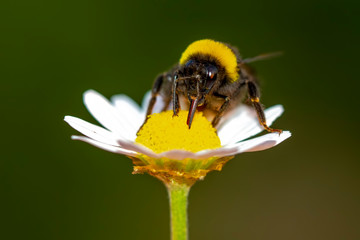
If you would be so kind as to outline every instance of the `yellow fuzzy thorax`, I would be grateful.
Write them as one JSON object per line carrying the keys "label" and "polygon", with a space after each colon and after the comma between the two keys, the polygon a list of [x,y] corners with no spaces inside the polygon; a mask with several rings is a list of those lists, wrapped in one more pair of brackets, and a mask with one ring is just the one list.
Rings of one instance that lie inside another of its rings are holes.
{"label": "yellow fuzzy thorax", "polygon": [[227,75],[230,78],[231,82],[237,81],[239,77],[238,73],[237,60],[236,56],[232,50],[227,46],[223,43],[208,39],[200,40],[191,43],[183,53],[180,59],[180,64],[184,64],[195,54],[202,54],[209,55],[213,57],[218,60],[220,64],[224,67]]}

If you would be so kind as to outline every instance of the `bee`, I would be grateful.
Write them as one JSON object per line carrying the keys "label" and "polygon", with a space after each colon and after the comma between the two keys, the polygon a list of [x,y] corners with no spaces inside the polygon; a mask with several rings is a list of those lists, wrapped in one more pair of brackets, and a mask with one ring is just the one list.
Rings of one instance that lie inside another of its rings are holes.
{"label": "bee", "polygon": [[188,110],[187,124],[190,130],[196,110],[201,111],[212,123],[215,128],[224,114],[232,109],[243,101],[247,95],[256,112],[259,122],[267,132],[276,132],[281,133],[281,130],[268,127],[262,105],[259,100],[260,96],[258,82],[254,73],[247,63],[272,56],[273,55],[262,55],[252,58],[243,60],[240,56],[236,48],[224,43],[208,39],[196,41],[190,44],[182,54],[179,63],[174,66],[170,71],[160,74],[154,82],[151,93],[151,98],[148,107],[146,116],[151,115],[158,96],[161,95],[164,100],[164,105],[162,111],[167,110],[172,102],[173,115],[177,116],[182,104],[179,103],[185,103]]}

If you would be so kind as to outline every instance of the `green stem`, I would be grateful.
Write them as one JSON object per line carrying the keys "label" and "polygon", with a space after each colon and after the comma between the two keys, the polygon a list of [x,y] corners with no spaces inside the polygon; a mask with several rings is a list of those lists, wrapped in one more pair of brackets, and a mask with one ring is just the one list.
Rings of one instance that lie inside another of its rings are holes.
{"label": "green stem", "polygon": [[184,185],[177,184],[169,184],[167,187],[169,195],[170,201],[171,225],[171,232],[172,240],[187,240],[188,238],[187,214],[188,195],[190,187],[184,184]]}

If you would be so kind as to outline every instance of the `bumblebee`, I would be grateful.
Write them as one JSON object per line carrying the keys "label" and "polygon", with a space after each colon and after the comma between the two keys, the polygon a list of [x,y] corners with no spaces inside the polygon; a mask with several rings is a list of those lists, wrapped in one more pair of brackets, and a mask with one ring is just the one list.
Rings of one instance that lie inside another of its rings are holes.
{"label": "bumblebee", "polygon": [[281,130],[268,127],[262,105],[259,99],[260,96],[258,82],[254,73],[247,63],[260,59],[268,57],[270,55],[261,55],[257,57],[243,60],[240,56],[236,48],[224,43],[208,39],[192,42],[182,54],[179,63],[169,71],[161,74],[155,80],[152,88],[151,97],[147,111],[147,116],[151,114],[158,95],[161,95],[164,100],[164,105],[162,111],[167,110],[172,102],[173,116],[177,115],[181,107],[188,107],[188,112],[187,124],[190,129],[191,124],[196,110],[202,111],[207,118],[211,121],[215,128],[224,114],[242,102],[247,95],[256,112],[260,123],[266,131],[282,133]]}

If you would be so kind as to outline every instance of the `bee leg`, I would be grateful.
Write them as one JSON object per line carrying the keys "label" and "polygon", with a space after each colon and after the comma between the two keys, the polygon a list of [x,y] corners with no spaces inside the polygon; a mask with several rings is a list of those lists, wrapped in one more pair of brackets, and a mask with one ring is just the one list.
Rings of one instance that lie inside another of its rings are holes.
{"label": "bee leg", "polygon": [[252,104],[256,111],[259,121],[259,122],[264,128],[266,130],[269,132],[278,132],[279,134],[282,133],[282,130],[278,129],[274,129],[267,126],[266,120],[262,105],[261,104],[259,99],[259,95],[258,88],[254,82],[252,81],[247,81],[248,91],[249,97]]}
{"label": "bee leg", "polygon": [[164,80],[164,74],[162,74],[158,76],[154,82],[152,89],[151,95],[151,99],[150,99],[146,114],[145,119],[143,123],[140,127],[138,131],[137,130],[137,135],[147,121],[148,117],[148,116],[152,114],[152,111],[156,101],[156,97],[157,97],[159,93]]}
{"label": "bee leg", "polygon": [[173,94],[172,101],[173,99],[173,116],[178,116],[179,111],[180,109],[178,93],[177,94],[178,78],[176,73],[173,80],[172,92]]}
{"label": "bee leg", "polygon": [[158,76],[154,82],[152,89],[151,95],[151,99],[150,99],[146,114],[146,119],[147,117],[147,116],[152,114],[152,111],[156,101],[156,99],[158,95],[165,78],[164,74],[160,74],[162,75]]}
{"label": "bee leg", "polygon": [[216,127],[219,122],[219,121],[225,112],[225,111],[229,105],[231,97],[230,99],[230,97],[216,94],[216,96],[224,99],[225,101],[220,108],[216,115],[213,119],[212,122],[212,126],[215,127]]}

